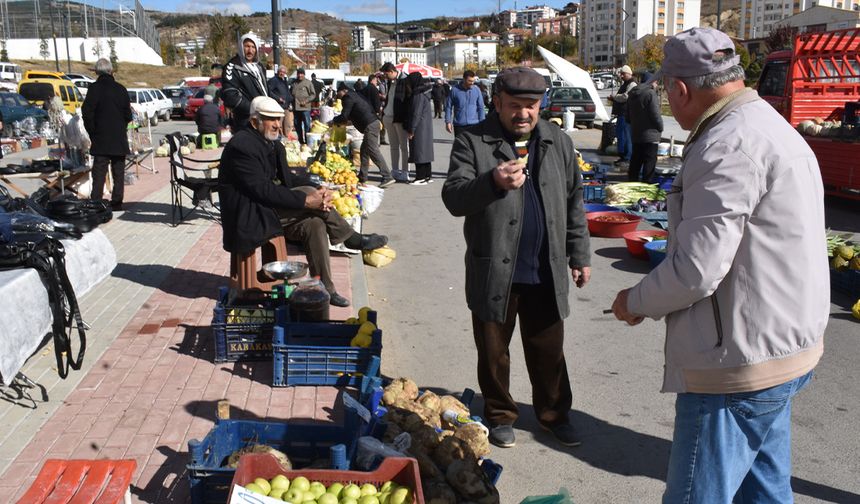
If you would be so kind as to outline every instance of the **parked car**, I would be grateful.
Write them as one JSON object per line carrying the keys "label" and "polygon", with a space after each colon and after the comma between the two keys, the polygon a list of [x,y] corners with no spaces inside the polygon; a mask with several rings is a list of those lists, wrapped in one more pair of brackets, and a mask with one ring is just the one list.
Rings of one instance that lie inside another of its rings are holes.
{"label": "parked car", "polygon": [[80,92],[82,96],[86,97],[88,88],[91,85],[95,82],[87,79],[73,78],[72,83],[77,87]]}
{"label": "parked car", "polygon": [[41,108],[31,104],[21,94],[10,92],[0,92],[0,113],[2,113],[4,129],[1,136],[7,137],[11,136],[14,122],[22,120],[34,116],[39,124],[48,118],[48,114]]}
{"label": "parked car", "polygon": [[558,87],[550,90],[549,99],[549,104],[541,113],[541,117],[545,119],[558,118],[562,118],[566,107],[570,107],[575,115],[575,121],[578,123],[584,123],[587,127],[592,128],[594,123],[596,106],[586,89],[577,87]]}
{"label": "parked car", "polygon": [[159,105],[146,88],[127,88],[132,110],[137,115],[138,123],[142,125],[148,122],[153,126],[158,125],[159,113]]}
{"label": "parked car", "polygon": [[600,78],[596,77],[592,77],[592,80],[597,90],[601,90],[606,88],[606,84],[604,80]]}
{"label": "parked car", "polygon": [[70,80],[70,78],[61,72],[46,71],[36,70],[29,70],[24,72],[22,79],[57,79]]}
{"label": "parked car", "polygon": [[0,80],[14,81],[17,82],[23,78],[22,72],[22,68],[17,64],[0,62]]}
{"label": "parked car", "polygon": [[172,102],[172,107],[171,116],[184,117],[185,109],[188,99],[194,96],[195,89],[181,86],[168,86],[161,89],[162,91]]}
{"label": "parked car", "polygon": [[77,73],[66,73],[65,76],[72,80],[78,79],[81,80],[85,80],[91,82],[95,82],[95,79],[85,74]]}
{"label": "parked car", "polygon": [[60,97],[64,105],[65,110],[72,114],[81,108],[84,100],[83,96],[76,86],[70,81],[54,77],[44,78],[25,78],[18,85],[18,93],[35,105],[43,107],[45,100],[50,100],[55,96]]}
{"label": "parked car", "polygon": [[149,88],[148,91],[155,101],[156,105],[157,114],[163,121],[169,121],[170,119],[173,108],[173,103],[171,99],[165,96],[165,95],[161,90],[153,88]]}
{"label": "parked car", "polygon": [[[186,119],[194,120],[198,109],[203,105],[206,88],[204,87],[197,90],[194,95],[187,100],[184,115]],[[225,113],[223,101],[219,100],[218,106],[223,117]]]}

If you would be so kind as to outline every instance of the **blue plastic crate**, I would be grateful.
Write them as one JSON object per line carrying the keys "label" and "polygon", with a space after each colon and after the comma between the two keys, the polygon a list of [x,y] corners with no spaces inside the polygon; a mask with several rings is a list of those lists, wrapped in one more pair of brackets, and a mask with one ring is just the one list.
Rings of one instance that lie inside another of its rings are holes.
{"label": "blue plastic crate", "polygon": [[215,346],[215,362],[254,361],[264,361],[272,358],[272,334],[275,318],[274,312],[271,307],[264,304],[256,305],[231,305],[226,302],[226,289],[222,289],[221,295],[213,310],[213,317],[211,325]]}
{"label": "blue plastic crate", "polygon": [[235,472],[234,468],[222,467],[232,453],[244,447],[255,444],[266,444],[286,454],[295,468],[305,467],[321,459],[328,459],[332,469],[348,470],[357,446],[357,441],[364,427],[362,417],[367,414],[363,407],[358,405],[346,408],[343,425],[329,424],[294,424],[237,420],[218,420],[213,428],[202,441],[189,440],[190,461],[187,465],[192,504],[222,504],[227,501],[229,489]]}
{"label": "blue plastic crate", "polygon": [[379,360],[372,357],[381,357],[382,341],[382,331],[377,329],[371,334],[372,344],[366,348],[350,346],[350,340],[355,336],[359,326],[341,323],[290,323],[288,324],[275,326],[273,340],[273,386],[326,385],[359,387],[364,376],[376,376],[379,371]]}
{"label": "blue plastic crate", "polygon": [[605,197],[605,184],[593,185],[587,185],[583,184],[583,197],[584,201],[589,202],[602,202]]}
{"label": "blue plastic crate", "polygon": [[854,270],[845,270],[839,271],[830,268],[831,288],[832,288],[845,293],[851,296],[860,297],[860,271]]}

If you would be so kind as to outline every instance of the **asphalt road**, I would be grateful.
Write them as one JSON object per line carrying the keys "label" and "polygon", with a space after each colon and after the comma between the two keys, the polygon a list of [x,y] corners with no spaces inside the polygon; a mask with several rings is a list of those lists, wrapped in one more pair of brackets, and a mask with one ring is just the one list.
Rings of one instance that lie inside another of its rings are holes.
{"label": "asphalt road", "polygon": [[[517,503],[528,495],[555,494],[561,486],[568,488],[576,503],[658,503],[662,494],[672,431],[674,396],[660,393],[663,358],[663,322],[651,321],[630,328],[601,313],[612,304],[616,291],[633,284],[649,270],[645,262],[629,258],[622,240],[593,238],[593,281],[580,291],[572,287],[570,316],[566,322],[565,350],[574,393],[573,422],[584,438],[581,448],[564,448],[538,428],[530,403],[530,389],[518,337],[512,345],[512,393],[521,405],[520,418],[516,425],[517,446],[510,449],[494,448],[491,458],[505,467],[498,486],[504,503]],[[387,234],[399,257],[384,269],[367,268],[370,305],[380,311],[380,323],[385,335],[383,370],[387,376],[410,376],[423,388],[459,393],[467,387],[477,389],[475,366],[476,358],[469,313],[465,304],[462,222],[447,213],[439,197],[453,139],[437,120],[434,172],[438,177],[433,185],[415,187],[398,184],[386,190],[382,207],[364,223],[367,231]],[[860,503],[860,436],[856,435],[860,419],[860,373],[857,365],[860,355],[860,330],[848,311],[852,300],[834,295],[831,320],[826,333],[826,351],[812,384],[794,401],[794,484],[797,502]],[[828,201],[828,226],[857,233],[858,204]],[[586,151],[597,147],[599,130],[575,132],[575,143]],[[473,414],[482,412],[482,398],[478,393],[472,405]]]}

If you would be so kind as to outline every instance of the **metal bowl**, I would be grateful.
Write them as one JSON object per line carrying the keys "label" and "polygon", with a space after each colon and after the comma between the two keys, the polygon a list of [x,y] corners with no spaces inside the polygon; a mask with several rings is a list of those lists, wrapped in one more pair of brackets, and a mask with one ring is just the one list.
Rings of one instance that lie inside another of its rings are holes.
{"label": "metal bowl", "polygon": [[306,263],[295,261],[276,261],[274,262],[266,263],[263,267],[264,273],[270,278],[274,280],[288,280],[301,277],[307,274],[308,270],[308,264]]}

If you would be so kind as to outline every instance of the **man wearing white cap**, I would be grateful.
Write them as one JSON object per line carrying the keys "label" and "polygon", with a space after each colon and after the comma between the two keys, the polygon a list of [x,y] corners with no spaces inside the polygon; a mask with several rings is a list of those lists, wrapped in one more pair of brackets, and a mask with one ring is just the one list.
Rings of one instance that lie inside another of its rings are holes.
{"label": "man wearing white cap", "polygon": [[250,103],[256,96],[268,96],[265,69],[259,61],[257,37],[252,31],[239,37],[239,52],[225,65],[222,75],[222,86],[221,97],[225,106],[232,110],[232,119],[231,126],[234,133],[248,125]]}
{"label": "man wearing white cap", "polygon": [[709,28],[692,28],[666,41],[660,74],[672,112],[681,127],[691,132],[684,150],[683,165],[668,195],[669,239],[666,259],[634,287],[619,292],[612,307],[617,318],[635,326],[645,318],[667,319],[663,392],[677,393],[675,426],[663,503],[791,503],[791,406],[793,396],[808,383],[823,352],[823,336],[830,312],[828,264],[825,240],[822,180],[815,156],[797,132],[766,102],[744,84],[744,74],[732,40],[725,33]]}
{"label": "man wearing white cap", "polygon": [[327,188],[314,186],[308,178],[294,175],[287,169],[286,154],[282,143],[278,141],[284,110],[273,98],[258,97],[251,101],[249,126],[233,136],[222,154],[219,172],[219,191],[221,206],[224,249],[228,252],[242,254],[248,253],[276,236],[303,242],[312,276],[318,276],[330,295],[332,306],[349,306],[349,300],[337,293],[333,282],[329,258],[329,240],[333,244],[343,243],[351,249],[372,250],[387,244],[387,237],[375,234],[363,235],[358,233],[335,211],[330,211],[332,194]]}
{"label": "man wearing white cap", "polygon": [[619,69],[618,75],[622,79],[622,83],[617,94],[610,96],[612,103],[612,114],[617,117],[616,128],[616,135],[618,142],[618,149],[619,159],[616,164],[628,163],[632,155],[632,133],[627,114],[627,107],[628,93],[637,85],[633,77],[631,66],[625,65]]}

